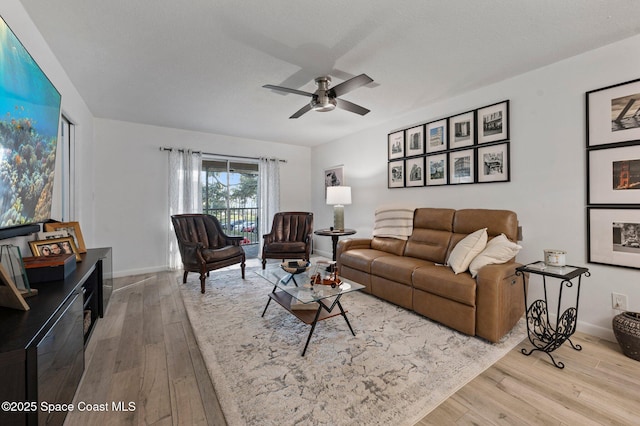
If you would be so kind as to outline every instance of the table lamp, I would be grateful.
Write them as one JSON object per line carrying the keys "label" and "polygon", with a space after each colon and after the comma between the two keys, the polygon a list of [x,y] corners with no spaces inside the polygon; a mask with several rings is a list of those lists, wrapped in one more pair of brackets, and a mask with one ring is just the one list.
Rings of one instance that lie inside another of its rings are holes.
{"label": "table lamp", "polygon": [[351,204],[351,187],[345,186],[329,186],[327,189],[327,195],[326,204],[334,206],[334,230],[344,230],[344,205]]}

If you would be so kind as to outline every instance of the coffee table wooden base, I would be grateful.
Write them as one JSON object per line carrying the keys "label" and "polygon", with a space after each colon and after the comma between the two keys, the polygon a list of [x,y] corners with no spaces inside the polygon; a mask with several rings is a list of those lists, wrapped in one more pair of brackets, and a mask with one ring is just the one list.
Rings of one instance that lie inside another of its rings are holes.
{"label": "coffee table wooden base", "polygon": [[304,356],[315,328],[317,322],[333,317],[341,315],[345,320],[353,336],[356,336],[346,316],[347,311],[342,308],[339,300],[342,295],[338,295],[334,301],[330,306],[325,305],[322,301],[318,301],[319,306],[317,310],[294,310],[290,308],[291,304],[292,296],[283,291],[274,291],[268,295],[269,299],[262,314],[263,317],[272,299],[279,304],[286,310],[307,325],[311,325],[311,329],[301,356]]}

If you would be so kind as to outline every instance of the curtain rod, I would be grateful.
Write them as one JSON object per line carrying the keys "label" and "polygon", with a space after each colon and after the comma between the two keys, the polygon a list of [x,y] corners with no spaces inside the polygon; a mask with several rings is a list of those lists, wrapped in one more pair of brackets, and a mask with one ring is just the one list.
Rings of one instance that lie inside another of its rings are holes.
{"label": "curtain rod", "polygon": [[[211,153],[200,151],[192,151],[195,153],[199,153],[205,155],[233,158],[244,159],[258,160],[261,158],[267,158],[265,157],[253,157],[245,156],[231,155]],[[183,152],[186,150],[182,148],[160,147],[160,151],[171,151],[176,150],[179,152]],[[280,162],[287,163],[287,160],[282,159],[272,158],[273,160],[277,160]]]}

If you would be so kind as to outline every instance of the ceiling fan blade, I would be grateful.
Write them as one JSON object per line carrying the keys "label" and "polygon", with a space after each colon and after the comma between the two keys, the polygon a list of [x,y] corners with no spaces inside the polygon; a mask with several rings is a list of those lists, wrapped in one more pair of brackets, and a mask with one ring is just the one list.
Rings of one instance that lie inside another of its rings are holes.
{"label": "ceiling fan blade", "polygon": [[299,118],[302,115],[311,110],[312,108],[310,104],[307,104],[291,116],[288,118],[293,119]]}
{"label": "ceiling fan blade", "polygon": [[357,114],[362,115],[366,115],[370,110],[358,105],[348,101],[341,99],[336,99],[337,104],[336,105],[337,107]]}
{"label": "ceiling fan blade", "polygon": [[374,81],[371,78],[365,74],[361,74],[361,75],[354,77],[335,86],[330,89],[330,91],[335,97],[341,96],[353,90]]}
{"label": "ceiling fan blade", "polygon": [[268,85],[261,86],[264,88],[291,93],[300,95],[305,96],[312,97],[313,93],[302,91],[285,87],[278,86],[272,85],[266,84]]}

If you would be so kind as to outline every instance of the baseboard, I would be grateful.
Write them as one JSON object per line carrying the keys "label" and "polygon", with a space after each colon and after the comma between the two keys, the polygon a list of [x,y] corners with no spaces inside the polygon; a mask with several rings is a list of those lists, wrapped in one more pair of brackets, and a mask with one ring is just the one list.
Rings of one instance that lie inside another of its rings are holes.
{"label": "baseboard", "polygon": [[315,248],[313,251],[313,255],[318,256],[324,257],[328,259],[331,259],[333,255],[332,251],[316,250]]}
{"label": "baseboard", "polygon": [[[616,341],[612,328],[608,328],[599,326],[593,324],[578,320],[575,330],[589,335],[615,343]],[[550,313],[549,317],[549,321],[554,325],[556,320],[556,315]]]}
{"label": "baseboard", "polygon": [[616,342],[615,336],[612,329],[578,321],[577,327],[577,331],[606,340],[612,342]]}
{"label": "baseboard", "polygon": [[160,266],[156,267],[144,268],[119,271],[113,271],[113,278],[119,278],[138,275],[148,274],[153,273],[164,272],[170,270],[165,266]]}

